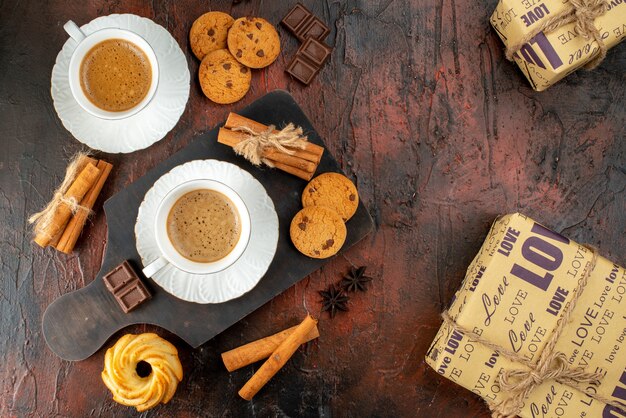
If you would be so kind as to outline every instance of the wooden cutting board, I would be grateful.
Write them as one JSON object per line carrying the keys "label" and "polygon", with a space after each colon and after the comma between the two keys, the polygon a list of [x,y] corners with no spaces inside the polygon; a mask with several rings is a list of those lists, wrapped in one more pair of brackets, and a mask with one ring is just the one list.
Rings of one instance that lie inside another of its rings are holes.
{"label": "wooden cutting board", "polygon": [[[218,127],[197,137],[192,143],[163,162],[135,182],[106,201],[104,205],[108,227],[108,242],[102,267],[95,279],[88,286],[60,297],[47,308],[43,318],[43,331],[47,344],[54,353],[66,360],[82,360],[93,354],[117,331],[129,325],[143,323],[157,325],[174,333],[195,348],[206,342],[328,262],[309,258],[299,253],[289,239],[289,228],[292,217],[301,207],[300,195],[307,182],[277,170],[257,169],[226,146],[217,143]],[[220,304],[197,304],[180,300],[163,290],[150,279],[143,278],[153,295],[152,299],[125,315],[105,287],[102,276],[127,258],[139,273],[141,262],[135,246],[134,226],[139,207],[146,193],[158,178],[180,164],[199,159],[215,159],[230,162],[251,173],[264,186],[274,203],[279,219],[279,237],[276,255],[266,274],[255,288],[239,298]],[[277,90],[262,97],[238,113],[267,125],[282,126],[289,122],[301,126],[311,142],[324,145],[308,119],[289,93]],[[373,228],[373,220],[361,202],[357,212],[347,224],[348,235],[342,252],[366,236]],[[333,156],[326,150],[316,174],[330,171],[341,172],[339,165]]]}

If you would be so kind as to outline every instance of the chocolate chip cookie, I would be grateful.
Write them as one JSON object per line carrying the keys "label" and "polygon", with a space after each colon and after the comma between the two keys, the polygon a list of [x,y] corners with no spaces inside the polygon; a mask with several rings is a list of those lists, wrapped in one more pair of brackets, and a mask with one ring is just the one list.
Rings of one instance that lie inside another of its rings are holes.
{"label": "chocolate chip cookie", "polygon": [[336,211],[345,222],[352,217],[358,208],[359,199],[357,190],[353,182],[346,177],[338,173],[323,173],[312,180],[311,180],[304,190],[302,196],[302,203],[304,207],[315,206],[324,206]]}
{"label": "chocolate chip cookie", "polygon": [[330,209],[318,206],[311,206],[303,209],[296,214],[291,223],[290,230],[290,236],[293,243],[300,252],[310,257],[320,259],[327,258],[337,253],[341,248],[345,241],[347,233],[346,227],[342,219],[337,213]]}
{"label": "chocolate chip cookie", "polygon": [[249,89],[251,80],[251,70],[237,61],[227,49],[220,49],[209,53],[205,56],[200,65],[199,72],[199,80],[203,93],[211,100],[216,103],[223,104],[233,103],[243,98]]}
{"label": "chocolate chip cookie", "polygon": [[271,64],[278,56],[280,52],[280,40],[277,32],[273,25],[264,19],[256,17],[244,17],[236,20],[229,31],[227,40],[228,48],[238,61],[247,66],[253,68],[262,68]]}
{"label": "chocolate chip cookie", "polygon": [[197,58],[201,60],[210,52],[215,50],[227,48],[227,38],[228,32],[234,21],[230,15],[220,12],[209,12],[204,14],[194,21],[190,31],[189,36],[192,51]]}

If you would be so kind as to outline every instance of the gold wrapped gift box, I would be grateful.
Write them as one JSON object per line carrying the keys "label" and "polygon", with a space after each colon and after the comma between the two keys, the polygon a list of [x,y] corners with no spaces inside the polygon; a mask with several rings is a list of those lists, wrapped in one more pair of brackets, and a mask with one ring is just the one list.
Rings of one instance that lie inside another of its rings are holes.
{"label": "gold wrapped gift box", "polygon": [[[544,90],[593,59],[598,51],[598,43],[592,39],[586,39],[575,31],[576,23],[570,22],[550,32],[540,32],[524,45],[513,57],[533,88],[538,91]],[[517,44],[546,20],[551,18],[572,6],[568,0],[500,0],[490,19],[492,25],[508,49]],[[608,10],[593,21],[606,47],[610,49],[626,37],[626,0],[606,0]]]}
{"label": "gold wrapped gift box", "polygon": [[[582,281],[588,279],[571,310],[569,321],[564,324],[553,351],[562,354],[566,368],[600,374],[602,378],[597,382],[570,385],[551,379],[535,382],[517,414],[522,417],[625,417],[625,411],[597,400],[599,398],[626,405],[626,270],[600,256],[594,255],[594,251],[553,232],[521,214],[510,214],[496,220],[479,252],[468,269],[465,279],[447,312],[449,320],[442,325],[426,356],[426,362],[440,374],[479,395],[494,409],[512,395],[500,387],[500,375],[506,371],[529,370],[527,366],[501,353],[508,350],[532,366],[538,361],[563,314],[569,307]],[[465,334],[458,329],[464,329],[474,337]],[[478,337],[487,343],[477,342]],[[594,394],[595,399],[584,393]]]}

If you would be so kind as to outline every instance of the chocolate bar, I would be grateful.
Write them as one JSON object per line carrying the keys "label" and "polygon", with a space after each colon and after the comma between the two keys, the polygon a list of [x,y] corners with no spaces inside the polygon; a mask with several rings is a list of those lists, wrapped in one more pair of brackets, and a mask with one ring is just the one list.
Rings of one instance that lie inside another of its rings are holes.
{"label": "chocolate bar", "polygon": [[281,23],[302,42],[309,38],[313,38],[319,41],[323,41],[330,32],[329,27],[316,16],[309,11],[306,7],[299,3],[297,3],[283,19]]}
{"label": "chocolate bar", "polygon": [[151,298],[150,293],[129,263],[126,260],[102,277],[106,287],[113,295],[123,311],[126,313],[130,312],[142,303]]}
{"label": "chocolate bar", "polygon": [[327,45],[313,38],[308,38],[300,47],[285,71],[303,83],[308,85],[326,62],[330,56],[332,49]]}

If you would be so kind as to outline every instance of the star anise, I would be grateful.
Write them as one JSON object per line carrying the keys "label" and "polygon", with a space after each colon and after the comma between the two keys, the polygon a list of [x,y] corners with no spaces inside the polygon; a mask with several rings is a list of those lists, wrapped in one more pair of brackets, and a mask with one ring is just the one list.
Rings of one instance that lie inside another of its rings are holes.
{"label": "star anise", "polygon": [[347,303],[349,298],[342,290],[337,288],[334,284],[330,284],[326,291],[319,291],[319,293],[322,297],[322,312],[327,310],[333,319],[335,315],[338,311],[348,311]]}
{"label": "star anise", "polygon": [[365,276],[366,266],[362,266],[357,268],[351,267],[349,272],[341,281],[339,286],[348,292],[362,291],[366,291],[366,284],[371,281],[372,281],[372,277]]}

